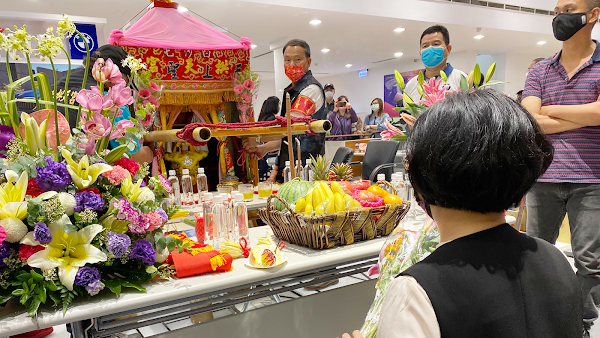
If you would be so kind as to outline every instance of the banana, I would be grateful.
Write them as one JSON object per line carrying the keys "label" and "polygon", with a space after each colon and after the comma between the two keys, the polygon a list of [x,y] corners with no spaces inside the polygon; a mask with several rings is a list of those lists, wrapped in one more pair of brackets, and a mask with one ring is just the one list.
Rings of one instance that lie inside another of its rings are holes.
{"label": "banana", "polygon": [[319,187],[315,187],[313,190],[312,197],[312,204],[313,206],[317,206],[321,204],[323,201],[323,199],[322,199]]}
{"label": "banana", "polygon": [[334,195],[334,198],[335,210],[337,212],[346,210],[345,209],[342,195],[338,192],[337,191]]}
{"label": "banana", "polygon": [[312,205],[313,203],[313,189],[315,188],[310,188],[305,197],[306,203],[307,205],[310,204]]}
{"label": "banana", "polygon": [[317,216],[321,216],[325,214],[324,203],[322,203],[318,205],[315,210],[315,215]]}

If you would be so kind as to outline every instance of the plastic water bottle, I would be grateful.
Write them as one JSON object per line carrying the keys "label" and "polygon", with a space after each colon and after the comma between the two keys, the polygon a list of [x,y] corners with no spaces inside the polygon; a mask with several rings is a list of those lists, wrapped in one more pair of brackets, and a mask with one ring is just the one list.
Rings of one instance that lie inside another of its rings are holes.
{"label": "plastic water bottle", "polygon": [[194,204],[193,187],[191,176],[189,174],[189,169],[183,169],[182,172],[181,186],[182,186],[182,194],[181,200],[182,198],[182,204],[186,206],[190,206]]}
{"label": "plastic water bottle", "polygon": [[291,174],[290,161],[285,161],[285,167],[283,171],[284,183],[289,182],[291,179]]}
{"label": "plastic water bottle", "polygon": [[228,231],[226,222],[225,217],[227,208],[226,203],[222,195],[218,195],[213,198],[213,203],[211,213],[213,224],[212,228],[213,232],[213,247],[217,250],[220,246],[220,244],[224,242],[227,238]]}
{"label": "plastic water bottle", "polygon": [[208,190],[208,186],[207,177],[205,174],[204,168],[198,168],[197,183],[198,197],[198,201],[200,202],[204,193],[209,191]]}
{"label": "plastic water bottle", "polygon": [[235,201],[233,207],[233,215],[235,234],[234,241],[239,243],[239,239],[243,237],[249,244],[250,242],[248,228],[248,211],[247,206],[244,201],[244,196],[240,193],[234,196]]}
{"label": "plastic water bottle", "polygon": [[170,170],[168,179],[173,189],[173,192],[170,197],[172,202],[171,204],[174,205],[181,205],[182,203],[180,189],[179,179],[177,178],[175,170]]}
{"label": "plastic water bottle", "polygon": [[313,172],[311,166],[312,161],[310,158],[306,160],[306,164],[304,168],[304,177],[301,178],[307,181],[311,181],[313,177]]}
{"label": "plastic water bottle", "polygon": [[400,197],[404,200],[404,188],[403,183],[400,183],[404,180],[400,177],[404,174],[397,173],[393,173],[391,177],[392,179],[391,183],[394,188],[396,191],[396,195]]}
{"label": "plastic water bottle", "polygon": [[213,245],[213,233],[214,221],[212,212],[212,208],[214,204],[213,199],[213,193],[206,193],[202,196],[203,202],[201,202],[202,206],[203,214],[204,218],[205,240],[205,244]]}

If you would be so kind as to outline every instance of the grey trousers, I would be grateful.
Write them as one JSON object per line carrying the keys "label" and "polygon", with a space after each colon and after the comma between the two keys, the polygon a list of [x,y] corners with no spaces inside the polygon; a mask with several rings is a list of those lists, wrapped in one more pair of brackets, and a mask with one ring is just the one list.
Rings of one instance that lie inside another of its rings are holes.
{"label": "grey trousers", "polygon": [[560,227],[567,212],[568,214],[571,236],[571,242],[577,273],[577,277],[581,284],[584,308],[583,313],[584,327],[589,328],[598,317],[598,309],[600,305],[600,184],[562,183],[536,183],[532,189],[527,195],[526,201],[527,211],[527,232],[529,236],[540,238],[554,244],[558,237]]}

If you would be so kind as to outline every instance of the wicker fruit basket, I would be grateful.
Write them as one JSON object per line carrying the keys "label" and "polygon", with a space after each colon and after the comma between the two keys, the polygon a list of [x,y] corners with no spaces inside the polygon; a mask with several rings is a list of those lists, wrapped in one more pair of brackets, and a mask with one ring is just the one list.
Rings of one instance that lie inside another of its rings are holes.
{"label": "wicker fruit basket", "polygon": [[[259,210],[258,213],[262,220],[271,227],[276,237],[287,242],[315,249],[325,249],[352,244],[356,242],[369,240],[379,237],[389,235],[407,213],[410,207],[410,203],[405,203],[401,205],[393,204],[370,208],[366,207],[351,211],[343,211],[327,215],[307,217],[301,213],[295,213],[290,205],[282,198],[276,195],[271,195],[267,200],[267,207]],[[287,210],[278,211],[273,208],[273,199],[277,199],[283,203]]]}

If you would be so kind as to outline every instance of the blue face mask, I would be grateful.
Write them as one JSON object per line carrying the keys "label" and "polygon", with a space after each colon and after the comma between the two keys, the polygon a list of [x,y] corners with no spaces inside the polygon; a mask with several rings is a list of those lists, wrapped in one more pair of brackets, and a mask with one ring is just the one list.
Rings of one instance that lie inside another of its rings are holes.
{"label": "blue face mask", "polygon": [[433,68],[439,66],[445,59],[444,55],[444,51],[445,47],[441,47],[431,46],[421,51],[421,55],[422,61],[427,68]]}

